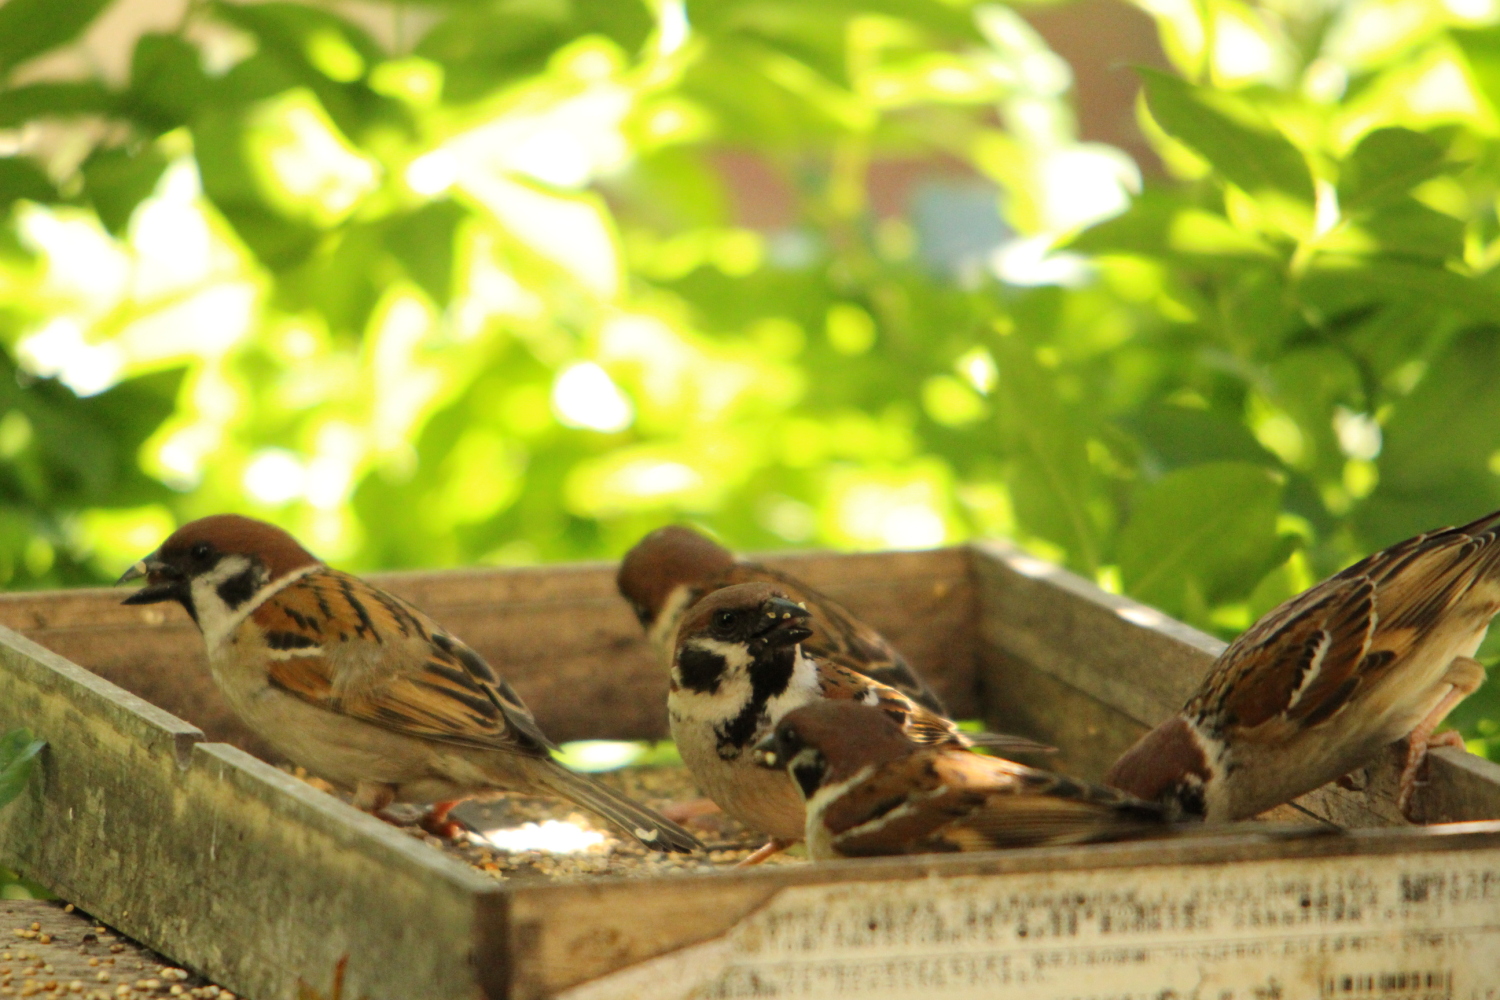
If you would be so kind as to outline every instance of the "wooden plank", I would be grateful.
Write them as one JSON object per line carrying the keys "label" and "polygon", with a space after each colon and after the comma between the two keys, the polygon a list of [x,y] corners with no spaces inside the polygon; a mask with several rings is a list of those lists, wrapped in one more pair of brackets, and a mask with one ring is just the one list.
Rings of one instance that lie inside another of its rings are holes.
{"label": "wooden plank", "polygon": [[503,996],[506,961],[492,947],[503,927],[503,893],[492,880],[228,745],[201,742],[200,731],[6,629],[0,629],[0,731],[23,724],[49,742],[29,791],[0,814],[0,860],[128,935],[237,992],[263,1000],[295,997],[297,977],[324,984],[341,956],[349,956],[349,996],[398,999]]}
{"label": "wooden plank", "polygon": [[[732,871],[666,880],[654,885],[655,897],[627,878],[520,889],[513,903],[514,1000],[670,1000],[675,997],[830,996],[1074,996],[1074,992],[979,992],[956,975],[958,958],[996,964],[1008,951],[1034,941],[1080,958],[1095,946],[1088,928],[1111,910],[1157,932],[1128,942],[1132,949],[1173,942],[1182,920],[1214,895],[1257,923],[1288,905],[1297,913],[1297,891],[1348,892],[1369,910],[1400,910],[1402,873],[1446,871],[1456,883],[1473,873],[1483,877],[1490,913],[1500,902],[1500,824],[1477,824],[1441,830],[1364,830],[1342,835],[1286,839],[1244,834],[1141,843],[861,860],[769,870]],[[927,979],[900,992],[881,974],[893,959],[927,968]],[[1316,872],[1339,866],[1342,871],[1378,870],[1388,877],[1377,886],[1341,885],[1333,874],[1320,883]],[[1186,921],[1188,946],[1235,935],[1233,925]],[[1294,972],[1307,964],[1299,953],[1259,959],[1267,972]],[[1347,927],[1301,927],[1303,936],[1368,930],[1352,913]],[[1195,968],[1201,957],[1185,949],[1174,975]],[[1444,914],[1434,892],[1433,907],[1417,921],[1442,921]],[[614,961],[598,959],[599,952],[622,959],[619,972],[599,974]],[[875,981],[856,988],[860,969],[875,971]],[[1159,996],[1164,982],[1129,996]],[[1259,909],[1257,894],[1277,899]],[[838,988],[828,976],[848,976]]]}
{"label": "wooden plank", "polygon": [[[647,650],[638,624],[615,590],[613,564],[581,564],[560,567],[375,574],[370,579],[415,603],[478,650],[511,680],[552,739],[665,737],[666,675]],[[99,589],[0,595],[0,622],[198,726],[209,735],[271,760],[270,750],[232,717],[208,676],[197,630],[177,605],[121,606],[124,590]],[[770,555],[765,560],[831,594],[886,633],[962,716],[976,715],[972,618],[975,606],[965,550],[856,555],[805,553]]]}
{"label": "wooden plank", "polygon": [[50,901],[0,899],[0,992],[0,996],[70,995],[83,1000],[116,1000],[122,986],[134,997],[159,995],[177,983],[187,990],[205,985],[202,980],[126,938],[119,937],[78,911]]}

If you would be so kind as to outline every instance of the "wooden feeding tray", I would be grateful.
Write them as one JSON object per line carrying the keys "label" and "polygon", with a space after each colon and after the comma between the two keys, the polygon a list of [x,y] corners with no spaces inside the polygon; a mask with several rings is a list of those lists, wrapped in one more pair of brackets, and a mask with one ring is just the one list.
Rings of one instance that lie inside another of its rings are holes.
{"label": "wooden feeding tray", "polygon": [[[179,963],[255,1000],[296,997],[298,978],[324,990],[347,955],[346,999],[493,998],[980,997],[1451,998],[1492,997],[1500,980],[1500,823],[1433,831],[1405,826],[1391,804],[1392,762],[1373,767],[1362,793],[1322,788],[1294,808],[1364,829],[1351,835],[1275,840],[1250,834],[1135,844],[856,861],[657,877],[498,882],[262,762],[257,743],[228,716],[205,671],[198,633],[175,606],[122,607],[120,591],[99,590],[0,596],[0,673],[0,729],[25,724],[48,741],[38,782],[0,816],[0,860]],[[767,560],[830,592],[887,634],[943,694],[955,713],[1058,744],[1057,767],[1094,779],[1143,730],[1182,704],[1221,643],[1004,545],[985,543],[925,553],[784,556]],[[400,574],[376,578],[455,630],[505,673],[555,739],[663,737],[665,679],[614,587],[612,565]],[[1416,807],[1432,822],[1500,818],[1500,767],[1446,749],[1436,753]]]}

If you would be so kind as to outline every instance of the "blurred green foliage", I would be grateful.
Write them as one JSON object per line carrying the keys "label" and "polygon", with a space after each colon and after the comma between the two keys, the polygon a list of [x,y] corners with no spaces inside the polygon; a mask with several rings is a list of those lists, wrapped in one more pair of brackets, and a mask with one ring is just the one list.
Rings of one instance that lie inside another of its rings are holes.
{"label": "blurred green foliage", "polygon": [[[1172,71],[1142,69],[1141,121],[1166,170],[1145,183],[1123,152],[1077,139],[1066,67],[1010,7],[950,0],[428,0],[389,7],[389,38],[310,5],[190,1],[176,29],[142,35],[121,74],[27,75],[27,65],[86,30],[100,2],[13,0],[0,10],[0,196],[0,336],[20,374],[0,379],[0,581],[14,588],[107,579],[189,516],[233,508],[285,523],[324,556],[353,569],[613,557],[664,520],[693,518],[744,550],[801,544],[913,548],[999,534],[1222,636],[1372,548],[1500,507],[1500,111],[1500,28],[1484,0],[1138,0],[1155,19]],[[874,168],[894,160],[956,167],[977,186],[979,205],[915,199],[904,216],[875,211]],[[784,221],[746,228],[733,177],[750,169],[785,193]],[[1500,706],[1480,695],[1461,716],[1480,749]]]}
{"label": "blurred green foliage", "polygon": [[[0,810],[21,795],[35,768],[35,759],[44,747],[46,742],[34,738],[28,730],[19,727],[0,736]],[[22,879],[4,867],[0,867],[0,899],[15,898],[47,898],[44,890]]]}

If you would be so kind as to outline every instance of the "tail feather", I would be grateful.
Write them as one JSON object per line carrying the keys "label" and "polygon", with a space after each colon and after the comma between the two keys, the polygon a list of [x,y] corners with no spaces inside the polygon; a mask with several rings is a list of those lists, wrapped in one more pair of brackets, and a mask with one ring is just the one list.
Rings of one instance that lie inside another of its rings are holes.
{"label": "tail feather", "polygon": [[1058,752],[1055,747],[1023,737],[1001,733],[983,732],[966,732],[962,734],[970,746],[984,749],[1002,757],[1007,757],[1012,754],[1050,754]]}
{"label": "tail feather", "polygon": [[573,802],[610,821],[646,847],[663,852],[689,853],[703,850],[704,846],[697,838],[680,826],[586,774],[578,773],[559,765],[547,769],[544,782],[550,792]]}

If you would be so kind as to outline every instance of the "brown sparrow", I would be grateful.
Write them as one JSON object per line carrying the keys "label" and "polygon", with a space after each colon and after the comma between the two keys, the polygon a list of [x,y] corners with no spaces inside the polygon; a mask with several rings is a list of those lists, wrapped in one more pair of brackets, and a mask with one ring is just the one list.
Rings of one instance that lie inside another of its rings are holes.
{"label": "brown sparrow", "polygon": [[1430,745],[1462,745],[1456,733],[1432,734],[1449,711],[1484,682],[1484,667],[1472,658],[1500,605],[1499,512],[1464,526],[1419,535],[1364,559],[1269,612],[1224,651],[1185,708],[1142,738],[1112,766],[1104,781],[1140,797],[1165,802],[1175,814],[1218,821],[1251,817],[1367,765],[1384,747],[1403,738],[1410,740],[1397,805],[1407,813],[1420,766]]}
{"label": "brown sparrow", "polygon": [[687,609],[707,593],[736,584],[764,582],[775,586],[788,598],[813,612],[804,648],[813,656],[835,663],[894,688],[935,713],[947,714],[941,701],[899,653],[879,633],[856,618],[841,605],[790,576],[752,562],[737,560],[728,550],[690,528],[673,525],[651,532],[626,554],[616,578],[620,592],[631,605],[658,654],[666,661],[672,652],[672,636]]}
{"label": "brown sparrow", "polygon": [[903,692],[839,664],[811,654],[801,644],[813,634],[814,613],[789,599],[778,586],[764,582],[738,584],[713,591],[687,609],[677,635],[672,661],[668,706],[672,737],[702,791],[732,817],[773,837],[756,861],[803,837],[804,807],[793,783],[783,774],[758,766],[750,751],[790,710],[822,700],[851,701],[874,707],[913,743],[966,749],[975,743],[950,721],[925,708]]}
{"label": "brown sparrow", "polygon": [[121,582],[144,578],[147,585],[124,601],[128,605],[177,600],[201,628],[213,677],[236,715],[291,761],[353,793],[356,807],[377,813],[394,800],[436,804],[425,825],[437,830],[456,801],[499,791],[555,796],[572,801],[611,821],[652,849],[688,852],[702,847],[690,833],[587,776],[567,770],[548,755],[553,747],[513,689],[472,650],[411,605],[351,575],[327,567],[278,527],[237,515],[217,515],[186,524],[123,575]]}
{"label": "brown sparrow", "polygon": [[886,712],[861,702],[823,700],[792,710],[753,749],[761,767],[787,773],[806,806],[805,839],[813,860],[852,857],[1075,844],[1176,834],[1162,806],[1121,793],[948,744],[920,745]]}

